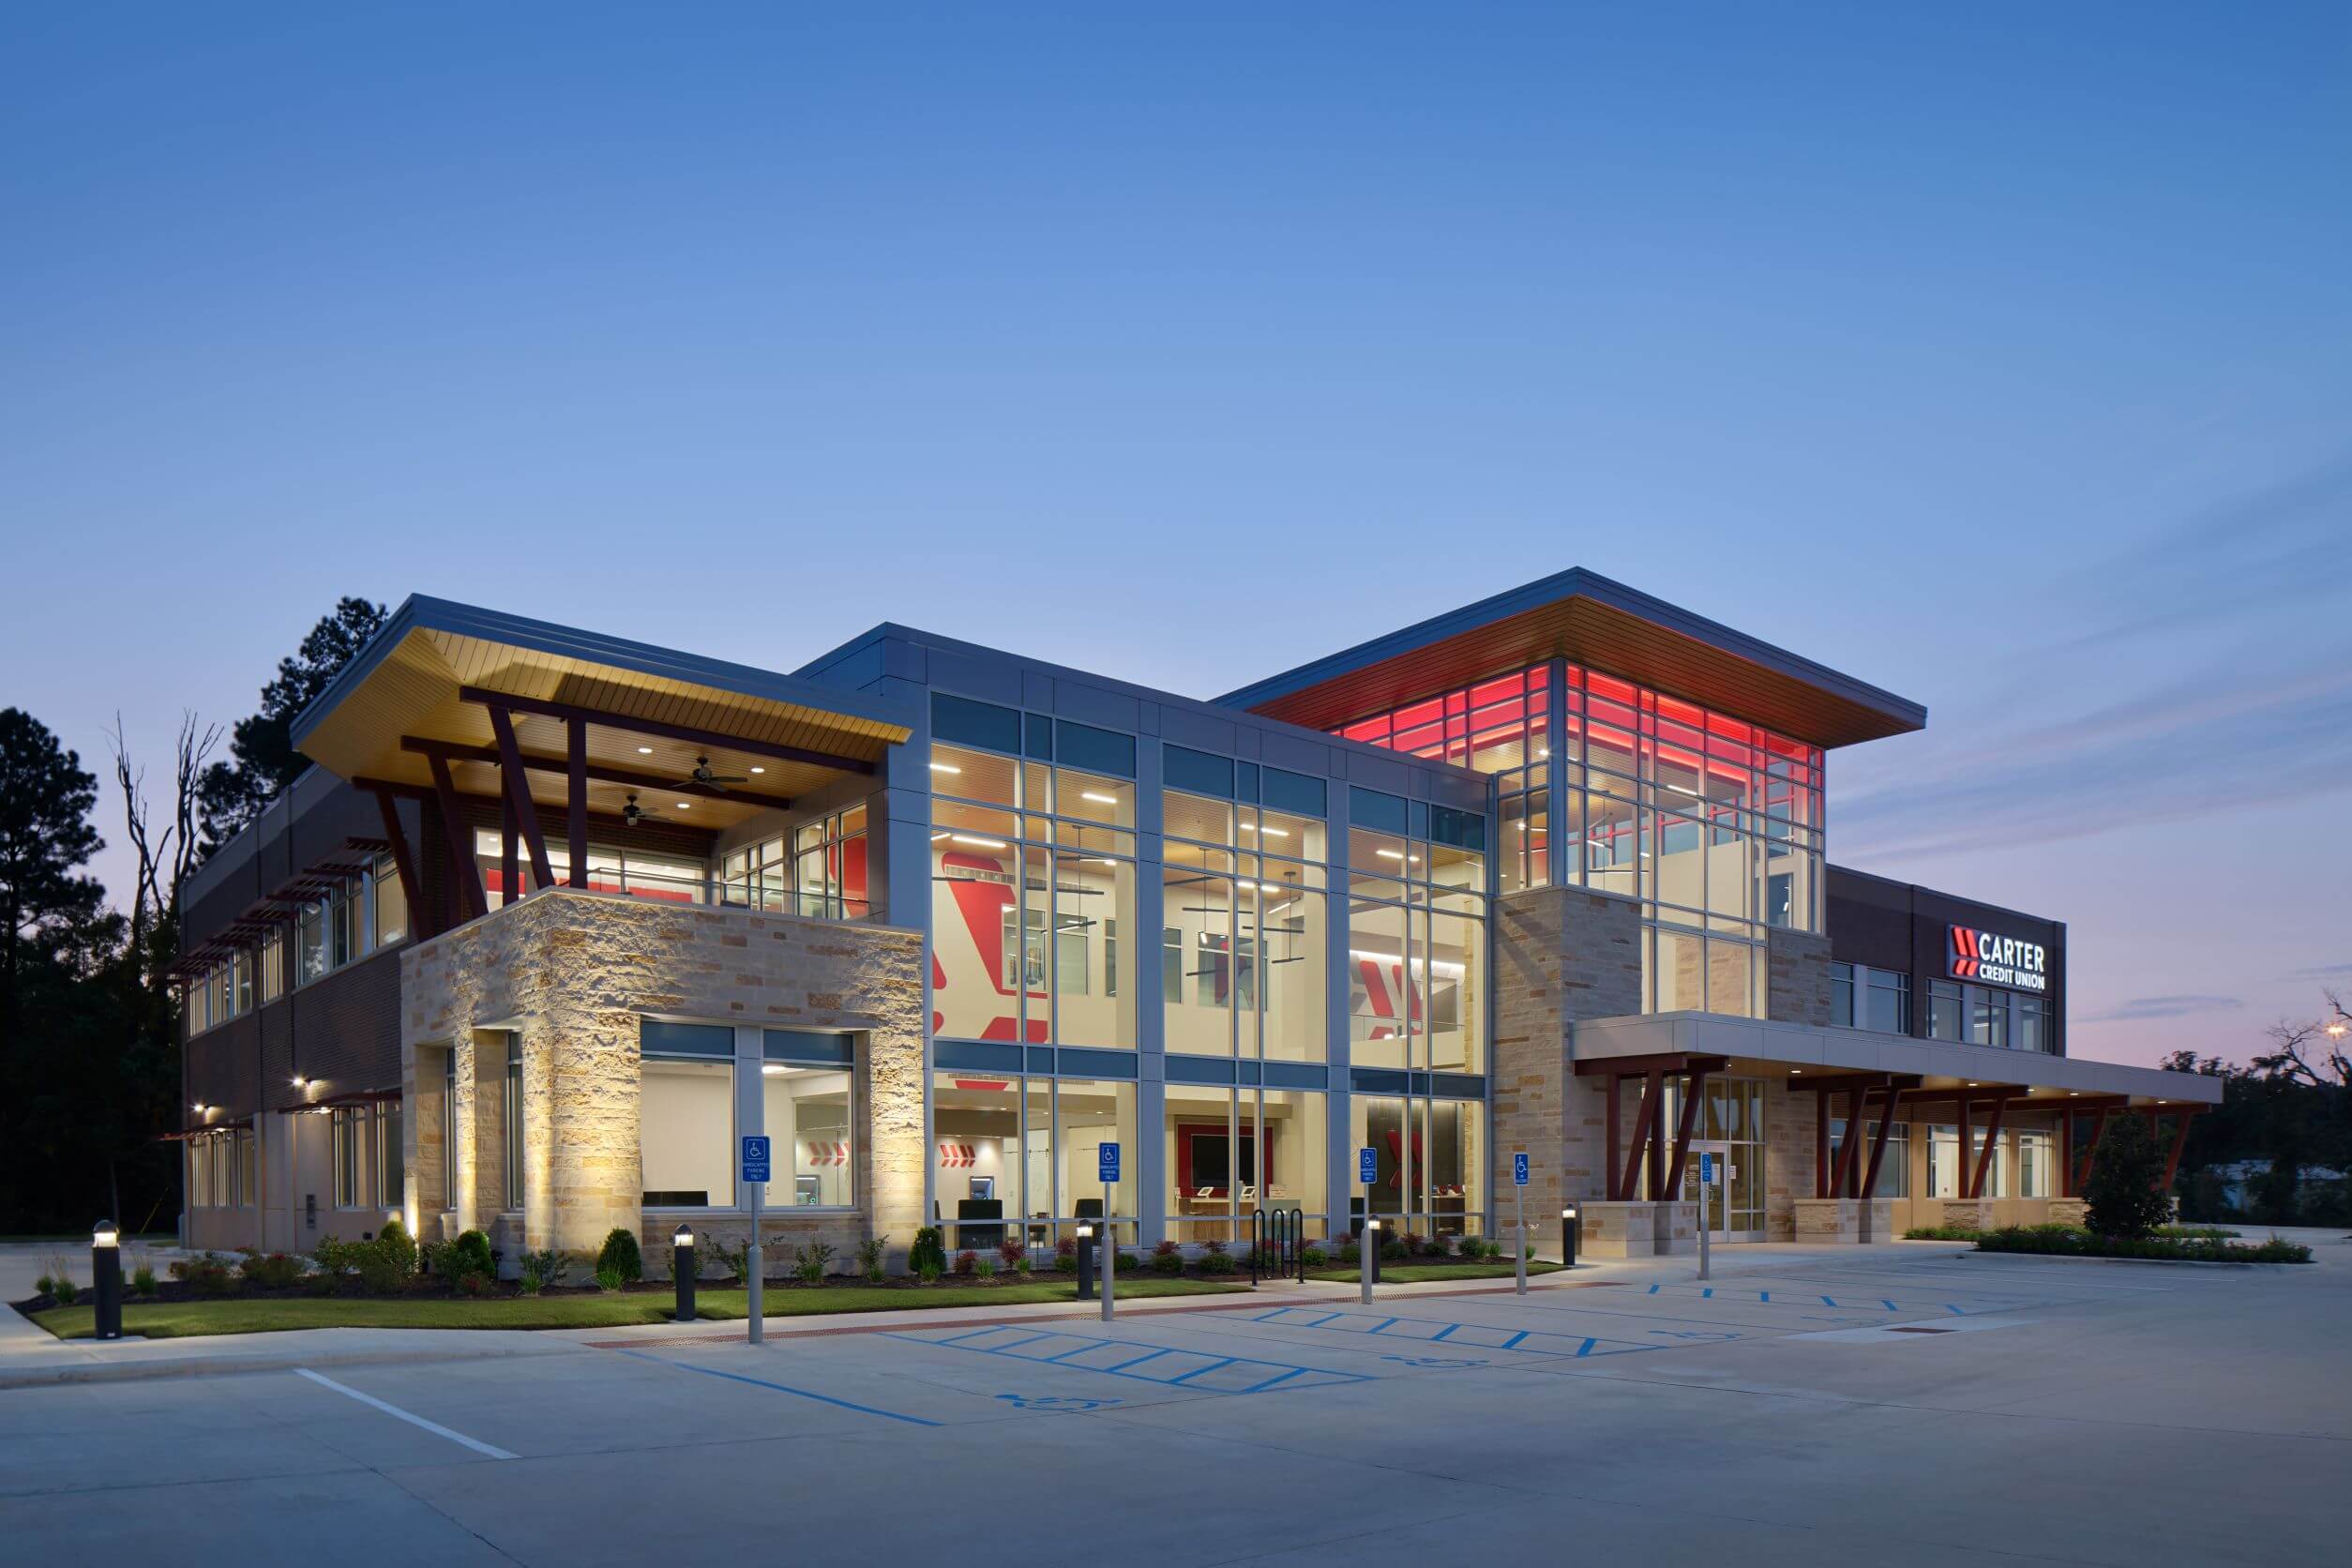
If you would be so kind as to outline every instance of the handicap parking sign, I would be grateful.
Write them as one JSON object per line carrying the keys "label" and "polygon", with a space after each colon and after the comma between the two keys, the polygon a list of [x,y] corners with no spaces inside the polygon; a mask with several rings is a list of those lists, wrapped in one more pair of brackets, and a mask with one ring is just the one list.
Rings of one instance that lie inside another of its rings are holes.
{"label": "handicap parking sign", "polygon": [[768,1136],[746,1135],[741,1138],[742,1180],[746,1183],[768,1183],[771,1179],[771,1139]]}
{"label": "handicap parking sign", "polygon": [[1700,1157],[1699,1178],[1701,1185],[1712,1185],[1714,1182],[1714,1169],[1711,1153],[1702,1152]]}
{"label": "handicap parking sign", "polygon": [[1530,1157],[1527,1153],[1519,1152],[1513,1154],[1513,1179],[1515,1186],[1523,1187],[1530,1184]]}
{"label": "handicap parking sign", "polygon": [[1121,1145],[1116,1142],[1105,1142],[1098,1145],[1098,1165],[1099,1180],[1106,1184],[1115,1184],[1121,1180]]}
{"label": "handicap parking sign", "polygon": [[1366,1186],[1377,1184],[1377,1151],[1371,1147],[1361,1147],[1359,1151],[1359,1183]]}

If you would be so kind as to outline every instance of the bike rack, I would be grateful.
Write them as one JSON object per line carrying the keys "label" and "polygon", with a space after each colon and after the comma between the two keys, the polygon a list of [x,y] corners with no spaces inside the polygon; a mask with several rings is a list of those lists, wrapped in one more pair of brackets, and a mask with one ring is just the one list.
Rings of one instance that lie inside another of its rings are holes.
{"label": "bike rack", "polygon": [[1271,1277],[1294,1279],[1304,1283],[1304,1212],[1293,1210],[1253,1210],[1250,1215],[1249,1266],[1252,1286],[1257,1286],[1267,1274],[1267,1253],[1273,1253]]}

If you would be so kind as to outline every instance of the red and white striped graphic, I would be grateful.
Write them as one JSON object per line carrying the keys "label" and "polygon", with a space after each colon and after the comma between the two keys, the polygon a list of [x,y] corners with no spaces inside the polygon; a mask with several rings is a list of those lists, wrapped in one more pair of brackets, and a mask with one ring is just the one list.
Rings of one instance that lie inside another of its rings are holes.
{"label": "red and white striped graphic", "polygon": [[812,1166],[845,1166],[849,1155],[849,1145],[844,1141],[811,1141],[807,1144],[808,1164]]}
{"label": "red and white striped graphic", "polygon": [[941,1167],[950,1168],[962,1168],[977,1165],[976,1145],[942,1143],[938,1147]]}

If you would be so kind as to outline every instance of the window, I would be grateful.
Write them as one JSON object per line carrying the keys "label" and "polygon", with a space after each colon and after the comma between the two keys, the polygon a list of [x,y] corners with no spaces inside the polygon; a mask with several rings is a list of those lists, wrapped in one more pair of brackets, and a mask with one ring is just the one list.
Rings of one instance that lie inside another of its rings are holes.
{"label": "window", "polygon": [[1944,1041],[1959,1042],[1967,1039],[1967,1015],[1962,986],[1956,982],[1937,979],[1929,981],[1929,1037]]}
{"label": "window", "polygon": [[937,1221],[947,1226],[950,1250],[990,1248],[1009,1239],[1048,1247],[1076,1222],[1105,1219],[1105,1191],[1097,1178],[1099,1144],[1115,1140],[1129,1152],[1122,1166],[1122,1181],[1108,1199],[1123,1242],[1134,1242],[1138,1161],[1135,1156],[1137,1086],[1131,1081],[1063,1079],[941,1070],[933,1078],[930,1163]]}
{"label": "window", "polygon": [[[1246,802],[1168,790],[1162,796],[1163,1020],[1166,1048],[1180,1054],[1259,1056],[1304,1061],[1322,1061],[1328,950],[1325,847],[1327,829],[1319,819],[1263,808]],[[1220,778],[1240,775],[1233,761],[1197,753],[1191,776],[1201,782],[1217,763]]]}
{"label": "window", "polygon": [[405,1157],[402,1105],[398,1099],[379,1102],[375,1108],[378,1166],[376,1185],[377,1202],[387,1208],[403,1205],[405,1200]]}
{"label": "window", "polygon": [[2017,1196],[2026,1199],[2046,1199],[2053,1196],[2053,1137],[2046,1131],[2022,1130],[2018,1133],[2016,1155],[2018,1174]]}
{"label": "window", "polygon": [[370,1165],[369,1146],[369,1108],[338,1107],[330,1112],[331,1148],[334,1202],[338,1209],[356,1209],[369,1203],[367,1182]]}
{"label": "window", "polygon": [[503,1092],[503,1152],[502,1169],[505,1208],[511,1212],[523,1209],[525,1165],[523,1055],[518,1033],[508,1031],[505,1072]]}
{"label": "window", "polygon": [[264,940],[259,955],[260,979],[260,999],[264,1004],[277,1000],[283,995],[285,988],[286,942],[283,927],[275,927]]}
{"label": "window", "polygon": [[1373,1213],[1391,1225],[1402,1220],[1404,1229],[1426,1235],[1459,1235],[1476,1231],[1484,1213],[1487,1153],[1485,1142],[1485,1106],[1480,1102],[1425,1098],[1383,1098],[1361,1094],[1350,1097],[1351,1147],[1375,1149],[1377,1182],[1351,1199],[1351,1214],[1360,1225],[1367,1193]]}
{"label": "window", "polygon": [[245,1209],[258,1206],[257,1152],[255,1132],[250,1129],[240,1129],[232,1134],[233,1163],[236,1181],[236,1205]]}
{"label": "window", "polygon": [[1851,964],[1833,962],[1830,965],[1831,993],[1831,1023],[1835,1026],[1850,1028],[1855,1026],[1855,969]]}
{"label": "window", "polygon": [[2002,1048],[2009,1046],[2009,993],[1969,985],[1966,989],[1969,1018],[1969,1041],[1976,1044]]}
{"label": "window", "polygon": [[396,945],[406,939],[408,932],[408,910],[406,895],[398,873],[397,864],[391,856],[384,855],[375,862],[370,882],[373,898],[372,924],[372,944],[378,948]]}
{"label": "window", "polygon": [[1353,1065],[1483,1072],[1487,988],[1485,927],[1485,819],[1352,787],[1349,792],[1349,1028]]}
{"label": "window", "polygon": [[[1907,1199],[1910,1194],[1908,1161],[1909,1145],[1908,1125],[1899,1121],[1893,1124],[1887,1139],[1887,1152],[1881,1160],[1874,1197],[1883,1199]],[[1877,1116],[1865,1114],[1863,1124],[1863,1145],[1859,1155],[1862,1169],[1866,1171],[1878,1143]],[[1832,1150],[1842,1149],[1847,1123],[1841,1116],[1830,1121]]]}
{"label": "window", "polygon": [[[935,746],[931,756],[933,1003],[940,1035],[1132,1049],[1138,1045],[1134,942],[1119,942],[1116,934],[1133,927],[1137,891],[1134,782],[1128,777],[1035,760],[1066,737],[1067,725],[1039,734],[1030,761],[961,746]],[[1117,746],[1081,746],[1090,761],[1118,763]]]}
{"label": "window", "polygon": [[[698,857],[592,842],[588,852],[587,883],[590,890],[674,903],[704,903],[707,867]],[[475,857],[490,909],[496,910],[509,900],[504,882],[502,834],[495,829],[475,830]],[[566,885],[571,872],[567,847],[559,840],[546,845],[554,885]],[[529,853],[518,846],[517,897],[535,890]]]}
{"label": "window", "polygon": [[2020,993],[2013,999],[2013,1016],[2014,1029],[2013,1044],[2018,1049],[2045,1052],[2056,1049],[2047,1026],[2049,1013],[2045,999]]}
{"label": "window", "polygon": [[852,1111],[853,1048],[848,1036],[773,1030],[764,1032],[761,1077],[762,1131],[770,1137],[780,1178],[784,1165],[791,1166],[790,1189],[777,1195],[777,1202],[810,1208],[847,1208],[855,1202],[856,1138]]}
{"label": "window", "polygon": [[1960,1154],[1957,1125],[1932,1125],[1928,1130],[1927,1157],[1927,1196],[1940,1199],[1957,1199],[1961,1188],[1959,1171]]}
{"label": "window", "polygon": [[1163,1212],[1171,1219],[1168,1233],[1181,1242],[1247,1242],[1248,1214],[1263,1209],[1301,1212],[1307,1235],[1323,1233],[1326,1206],[1324,1095],[1171,1083],[1167,1090],[1163,1148],[1167,1190]]}
{"label": "window", "polygon": [[[1334,731],[1347,738],[1494,773],[1499,803],[1498,886],[1505,893],[1556,880],[1642,900],[1647,926],[1675,926],[1704,941],[1660,940],[1645,946],[1645,1010],[1694,1007],[1756,1017],[1765,1007],[1760,948],[1770,927],[1821,931],[1822,754],[1819,748],[1593,671],[1563,664],[1540,666],[1369,716]],[[1556,713],[1548,691],[1556,681],[1561,693]]]}
{"label": "window", "polygon": [[1866,973],[1866,1028],[1878,1033],[1907,1034],[1910,1030],[1909,977],[1907,973],[1868,968]]}

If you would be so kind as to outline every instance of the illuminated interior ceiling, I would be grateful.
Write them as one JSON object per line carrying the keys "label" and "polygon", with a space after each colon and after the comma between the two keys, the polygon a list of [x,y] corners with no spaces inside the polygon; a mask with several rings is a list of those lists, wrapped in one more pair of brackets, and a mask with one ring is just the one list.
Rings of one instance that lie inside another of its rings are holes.
{"label": "illuminated interior ceiling", "polygon": [[1219,698],[1217,702],[1324,731],[1429,695],[1548,659],[1568,659],[1820,746],[1831,747],[1921,730],[1926,719],[1924,707],[1580,568],[1569,570],[1328,656]]}
{"label": "illuminated interior ceiling", "polygon": [[[878,770],[890,746],[907,740],[911,727],[878,700],[798,680],[433,600],[411,599],[345,672],[295,723],[298,749],[343,779],[430,788],[433,755],[442,756],[460,794],[494,798],[502,788],[491,698],[511,698],[514,740],[534,801],[560,811],[566,801],[567,713],[584,714],[589,810],[617,816],[631,796],[665,822],[719,829],[864,770]],[[720,791],[694,787],[691,774],[703,758],[714,776],[741,779]]]}

